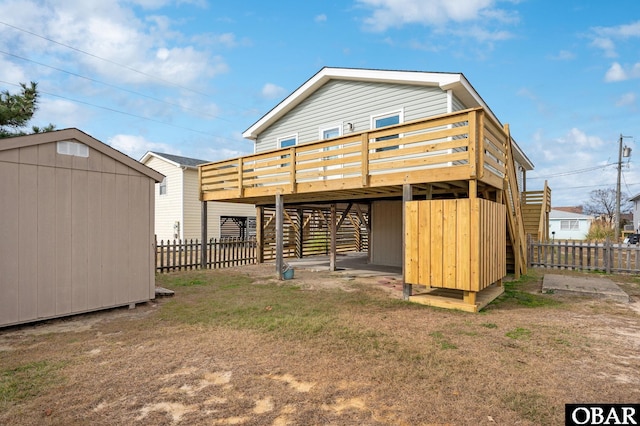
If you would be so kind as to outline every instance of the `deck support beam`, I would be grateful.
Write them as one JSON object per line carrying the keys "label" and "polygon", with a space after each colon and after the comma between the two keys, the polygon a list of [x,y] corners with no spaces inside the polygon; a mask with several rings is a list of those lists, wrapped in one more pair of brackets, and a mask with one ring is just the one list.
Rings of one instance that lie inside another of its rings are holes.
{"label": "deck support beam", "polygon": [[337,239],[337,232],[336,221],[337,217],[336,204],[332,203],[330,209],[330,219],[329,223],[330,239],[330,271],[336,271],[336,261]]}
{"label": "deck support beam", "polygon": [[207,253],[208,231],[208,222],[207,205],[207,201],[201,201],[201,265],[201,269],[206,269],[207,265]]}
{"label": "deck support beam", "polygon": [[297,258],[303,258],[304,254],[303,252],[304,242],[304,213],[303,209],[297,209],[296,212],[297,229],[296,230],[296,247],[295,249]]}
{"label": "deck support beam", "polygon": [[276,225],[276,271],[278,275],[278,279],[281,280],[283,279],[283,269],[284,265],[283,254],[283,241],[284,243],[283,233],[284,215],[283,198],[282,194],[279,193],[275,195]]}
{"label": "deck support beam", "polygon": [[260,206],[256,208],[256,262],[259,264],[264,263],[264,250],[263,252],[264,244],[264,228],[265,224],[264,219],[264,207]]}
{"label": "deck support beam", "polygon": [[412,292],[412,283],[407,283],[406,276],[406,266],[405,262],[406,252],[405,250],[407,237],[406,232],[407,221],[406,216],[406,203],[413,200],[413,188],[411,184],[404,184],[403,187],[402,210],[403,225],[402,226],[402,245],[403,249],[402,260],[403,282],[403,299],[408,301],[411,296]]}

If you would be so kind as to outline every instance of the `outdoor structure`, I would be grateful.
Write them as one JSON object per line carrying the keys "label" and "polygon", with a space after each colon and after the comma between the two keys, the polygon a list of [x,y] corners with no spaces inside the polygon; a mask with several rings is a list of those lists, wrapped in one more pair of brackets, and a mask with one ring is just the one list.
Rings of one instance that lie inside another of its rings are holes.
{"label": "outdoor structure", "polygon": [[[330,240],[330,268],[335,269],[337,231],[355,215],[368,234],[369,262],[403,266],[405,298],[419,303],[477,311],[503,292],[501,283],[509,267],[518,275],[526,270],[526,240],[521,208],[525,172],[534,166],[511,138],[508,126],[501,124],[480,96],[462,74],[334,68],[323,68],[244,132],[244,136],[255,141],[255,154],[200,166],[200,197],[206,207],[208,201],[225,201],[255,204],[261,213],[257,217],[258,244],[263,248],[272,244],[276,247],[276,269],[281,271],[284,248],[289,238],[284,225],[295,212],[307,208],[322,209]],[[265,212],[273,212],[276,232],[272,241],[265,239]],[[297,240],[304,240],[304,231],[297,227]],[[544,207],[536,201],[538,211]]]}
{"label": "outdoor structure", "polygon": [[155,298],[154,241],[154,184],[162,180],[162,175],[77,129],[66,129],[57,131],[4,139],[0,145],[0,271],[0,326],[10,325],[144,302]]}
{"label": "outdoor structure", "polygon": [[[164,175],[164,179],[156,185],[155,194],[155,233],[158,241],[201,239],[201,206],[199,198],[198,165],[208,161],[175,155],[149,151],[141,158],[140,162]],[[209,206],[207,229],[207,239],[225,237],[244,238],[255,235],[255,222],[256,210],[253,205],[233,203],[211,202]]]}
{"label": "outdoor structure", "polygon": [[638,194],[628,199],[633,203],[632,208],[632,212],[633,220],[632,218],[633,226],[632,230],[638,231],[640,234],[640,194]]}
{"label": "outdoor structure", "polygon": [[589,232],[591,224],[594,219],[592,216],[559,210],[552,209],[549,216],[549,233],[548,238],[552,240],[584,240]]}

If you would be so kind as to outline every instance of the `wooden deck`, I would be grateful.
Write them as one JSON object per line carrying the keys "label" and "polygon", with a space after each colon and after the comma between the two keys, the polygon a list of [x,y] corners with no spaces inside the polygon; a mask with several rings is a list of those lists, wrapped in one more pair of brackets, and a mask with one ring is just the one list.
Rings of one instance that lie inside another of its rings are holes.
{"label": "wooden deck", "polygon": [[402,197],[402,184],[412,184],[416,195],[428,192],[436,197],[438,193],[464,197],[468,196],[470,180],[476,181],[478,192],[485,190],[503,190],[506,167],[507,146],[510,139],[509,134],[480,107],[339,137],[202,165],[199,167],[200,177],[201,200],[239,202],[261,205],[273,204],[275,193],[286,196],[287,203]]}

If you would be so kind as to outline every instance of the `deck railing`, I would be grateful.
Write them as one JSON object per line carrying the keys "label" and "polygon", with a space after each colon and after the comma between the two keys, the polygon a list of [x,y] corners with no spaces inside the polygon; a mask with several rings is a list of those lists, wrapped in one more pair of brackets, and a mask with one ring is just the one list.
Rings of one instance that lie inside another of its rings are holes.
{"label": "deck railing", "polygon": [[505,174],[507,132],[480,107],[334,138],[203,165],[199,167],[202,199],[208,201],[263,197],[278,193],[285,194],[308,193],[335,190],[476,179],[500,188]]}

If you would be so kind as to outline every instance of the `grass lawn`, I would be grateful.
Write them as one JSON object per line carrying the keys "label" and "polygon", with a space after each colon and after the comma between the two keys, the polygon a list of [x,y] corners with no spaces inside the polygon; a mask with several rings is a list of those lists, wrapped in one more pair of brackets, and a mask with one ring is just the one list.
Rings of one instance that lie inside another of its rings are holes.
{"label": "grass lawn", "polygon": [[[535,270],[518,282],[507,283],[505,294],[478,314],[433,308],[401,301],[401,284],[379,278],[354,278],[339,274],[296,270],[295,280],[278,282],[270,265],[256,265],[222,271],[198,271],[157,275],[157,285],[174,290],[176,295],[130,309],[119,309],[0,330],[0,424],[25,425],[201,424],[206,425],[413,425],[426,424],[487,425],[498,424],[555,425],[564,423],[564,403],[640,402],[640,314],[635,303],[629,306],[605,301],[540,294],[542,272]],[[640,297],[640,286],[634,277],[626,277],[621,284],[637,302]]]}

